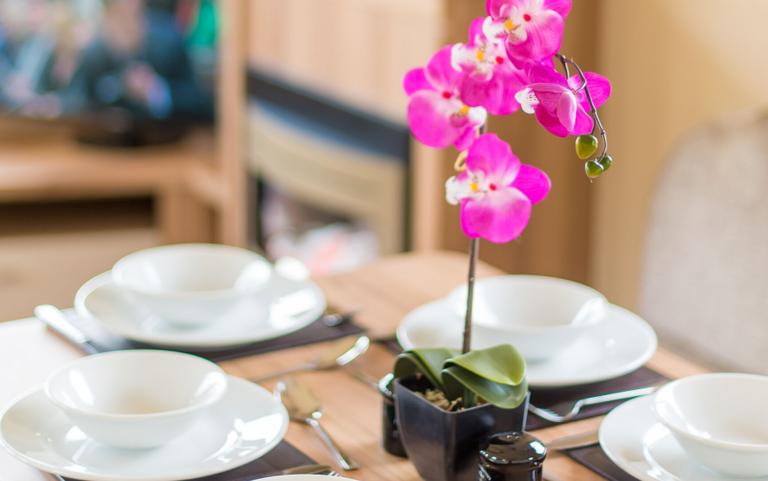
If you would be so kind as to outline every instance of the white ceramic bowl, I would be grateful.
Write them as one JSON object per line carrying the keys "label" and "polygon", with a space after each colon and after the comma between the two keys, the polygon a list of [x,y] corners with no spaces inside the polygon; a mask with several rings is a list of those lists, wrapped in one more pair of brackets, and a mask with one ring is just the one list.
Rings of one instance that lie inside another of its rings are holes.
{"label": "white ceramic bowl", "polygon": [[742,477],[768,476],[768,376],[728,373],[694,375],[669,383],[656,393],[652,406],[659,421],[670,430],[683,449],[697,462],[723,474]]}
{"label": "white ceramic bowl", "polygon": [[[509,275],[479,279],[475,285],[473,316],[473,335],[490,343],[511,343],[518,349],[526,360],[534,362],[548,359],[562,352],[575,341],[603,320],[606,315],[608,303],[603,295],[590,287],[568,280],[543,276]],[[465,285],[454,290],[449,296],[455,312],[461,316],[465,316],[467,290]]]}
{"label": "white ceramic bowl", "polygon": [[93,355],[79,359],[53,373],[46,382],[44,390],[51,402],[59,408],[88,436],[107,445],[123,448],[150,448],[164,444],[186,431],[204,411],[222,398],[227,388],[227,377],[216,364],[196,356],[169,351],[153,350],[128,350]]}
{"label": "white ceramic bowl", "polygon": [[116,285],[130,294],[136,302],[146,307],[155,314],[172,323],[190,326],[197,326],[215,322],[245,298],[259,293],[268,283],[272,272],[269,263],[262,257],[250,251],[230,246],[211,244],[180,244],[151,248],[133,253],[119,260],[112,269],[113,279]]}

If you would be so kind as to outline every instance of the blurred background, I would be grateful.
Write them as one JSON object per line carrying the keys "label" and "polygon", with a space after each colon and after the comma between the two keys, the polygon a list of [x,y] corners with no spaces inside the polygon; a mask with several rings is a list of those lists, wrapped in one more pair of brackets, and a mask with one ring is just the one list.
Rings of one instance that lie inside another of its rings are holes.
{"label": "blurred background", "polygon": [[[406,70],[424,64],[439,46],[465,40],[468,21],[484,12],[483,0],[0,0],[0,320],[28,316],[37,303],[69,305],[78,286],[128,252],[160,243],[210,241],[251,246],[274,258],[293,255],[317,275],[346,270],[391,253],[430,249],[467,250],[467,242],[458,228],[458,211],[444,202],[443,184],[451,172],[455,154],[430,150],[411,141],[404,120],[406,101],[400,82]],[[676,154],[696,158],[700,152],[683,146],[717,124],[716,136],[736,125],[741,132],[764,120],[760,110],[768,102],[762,53],[768,48],[763,22],[768,10],[765,1],[690,0],[629,2],[575,0],[562,50],[585,68],[610,77],[615,91],[603,110],[615,164],[604,177],[589,183],[573,150],[573,140],[552,138],[527,115],[492,120],[491,128],[509,141],[522,160],[546,169],[554,183],[551,197],[537,208],[524,237],[507,246],[481,245],[481,258],[509,272],[553,275],[590,283],[619,305],[638,309],[649,294],[643,283],[664,274],[653,270],[647,245],[659,250],[672,243],[652,238],[652,227],[667,204],[655,198]],[[666,253],[672,259],[706,260],[695,248]],[[738,153],[763,161],[766,153],[759,147]],[[715,231],[724,217],[704,218]],[[712,199],[727,195],[715,187],[707,187]],[[677,204],[683,217],[692,196]],[[755,202],[738,205],[743,211],[757,208]],[[706,156],[714,148],[706,143],[699,154]],[[676,192],[673,178],[664,192]],[[754,194],[761,200],[765,184]]]}

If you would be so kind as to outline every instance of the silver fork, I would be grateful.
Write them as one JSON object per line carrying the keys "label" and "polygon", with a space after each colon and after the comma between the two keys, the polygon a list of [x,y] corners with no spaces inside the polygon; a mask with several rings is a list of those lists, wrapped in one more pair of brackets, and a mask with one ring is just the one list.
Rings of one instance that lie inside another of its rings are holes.
{"label": "silver fork", "polygon": [[[563,423],[569,421],[579,414],[584,407],[597,404],[629,399],[650,394],[656,391],[661,386],[651,386],[647,387],[583,398],[571,403],[562,403],[557,405],[552,408],[543,408],[533,405],[529,405],[529,411],[541,418],[552,423]],[[556,407],[562,407],[565,413],[557,412]]]}

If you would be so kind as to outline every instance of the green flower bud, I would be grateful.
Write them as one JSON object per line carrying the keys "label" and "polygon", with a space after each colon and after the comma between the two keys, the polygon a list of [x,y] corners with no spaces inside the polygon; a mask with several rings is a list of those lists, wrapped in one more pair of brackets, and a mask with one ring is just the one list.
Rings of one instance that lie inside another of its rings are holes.
{"label": "green flower bud", "polygon": [[585,163],[585,172],[588,178],[593,179],[599,177],[605,170],[601,163],[595,160],[591,160],[586,162]]}
{"label": "green flower bud", "polygon": [[603,168],[604,171],[609,169],[613,163],[613,159],[612,158],[609,154],[606,154],[598,161]]}
{"label": "green flower bud", "polygon": [[596,136],[592,135],[581,135],[576,138],[575,143],[575,147],[576,153],[579,159],[584,160],[589,158],[594,155],[597,150],[598,146],[598,140]]}

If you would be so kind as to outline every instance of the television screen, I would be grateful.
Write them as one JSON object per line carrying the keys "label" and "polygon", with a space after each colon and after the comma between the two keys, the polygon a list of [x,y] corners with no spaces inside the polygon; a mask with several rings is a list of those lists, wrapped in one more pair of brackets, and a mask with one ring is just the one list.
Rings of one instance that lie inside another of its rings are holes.
{"label": "television screen", "polygon": [[217,28],[216,0],[0,0],[0,113],[47,119],[75,117],[90,113],[119,112],[135,117],[156,120],[209,120],[213,114],[213,90]]}

